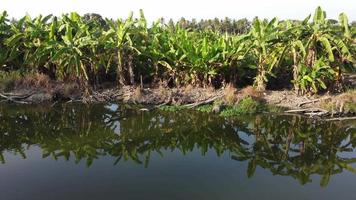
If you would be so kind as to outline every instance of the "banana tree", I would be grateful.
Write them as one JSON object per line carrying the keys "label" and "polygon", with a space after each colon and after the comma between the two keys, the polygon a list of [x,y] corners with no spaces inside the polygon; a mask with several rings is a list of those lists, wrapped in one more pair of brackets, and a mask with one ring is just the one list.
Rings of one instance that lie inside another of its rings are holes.
{"label": "banana tree", "polygon": [[6,64],[8,56],[8,49],[4,44],[5,40],[9,37],[11,33],[9,32],[10,28],[10,25],[8,24],[9,20],[7,19],[7,15],[8,16],[6,11],[4,11],[4,12],[0,14],[0,68],[1,68]]}
{"label": "banana tree", "polygon": [[10,30],[13,35],[5,40],[5,44],[8,48],[10,52],[9,55],[8,60],[13,63],[16,61],[17,65],[25,66],[27,67],[22,67],[22,70],[29,71],[38,71],[47,72],[51,70],[47,69],[50,58],[54,51],[50,48],[48,48],[50,43],[53,42],[48,33],[50,28],[48,21],[52,18],[52,14],[44,17],[40,16],[32,19],[28,16],[26,16],[15,23],[11,25]]}
{"label": "banana tree", "polygon": [[[141,35],[146,39],[144,44],[139,45],[141,56],[145,60],[149,67],[146,66],[146,71],[148,74],[145,75],[153,76],[153,79],[157,80],[159,76],[162,77],[166,75],[172,74],[173,68],[173,61],[167,53],[171,50],[170,45],[169,39],[171,38],[168,30],[164,28],[164,24],[162,24],[160,20],[156,20],[148,30],[146,23],[140,23],[139,27],[143,27],[144,31],[141,32]],[[162,71],[167,72],[165,74],[161,73]],[[138,44],[138,41],[134,41]],[[160,67],[163,67],[162,70]]]}
{"label": "banana tree", "polygon": [[63,16],[62,23],[59,28],[58,32],[63,32],[65,33],[61,36],[61,40],[54,44],[54,48],[56,49],[56,52],[51,59],[51,60],[57,64],[58,70],[57,70],[59,77],[63,77],[74,73],[77,77],[83,77],[86,81],[90,81],[85,63],[90,61],[87,54],[84,54],[83,50],[92,44],[91,43],[93,42],[88,34],[87,35],[88,26],[81,21],[80,16],[76,13],[71,13],[69,16],[65,15]]}
{"label": "banana tree", "polygon": [[26,23],[26,27],[24,31],[24,37],[23,44],[25,48],[24,51],[24,65],[28,66],[31,70],[35,70],[46,73],[46,74],[51,75],[54,79],[54,72],[53,65],[51,65],[50,58],[54,53],[54,50],[47,47],[53,42],[50,34],[49,34],[51,27],[51,23],[48,23],[51,19],[55,22],[56,18],[52,19],[52,16],[53,15],[49,15],[44,17],[40,16],[33,19],[27,18],[25,22]]}
{"label": "banana tree", "polygon": [[[353,62],[347,41],[350,41],[350,34],[348,28],[347,17],[343,14],[340,15],[340,22],[341,26],[335,27],[326,18],[325,10],[324,12],[319,6],[315,12],[312,23],[305,23],[309,19],[304,20],[303,25],[305,28],[302,32],[304,42],[298,40],[294,41],[303,54],[303,60],[298,60],[302,66],[312,68],[309,70],[304,70],[304,72],[308,71],[311,73],[319,73],[320,63],[323,63],[323,68],[328,68],[327,76],[323,76],[316,80],[312,80],[320,82],[319,87],[314,84],[308,85],[311,87],[304,88],[302,92],[306,92],[306,90],[317,92],[321,89],[327,89],[327,82],[332,83],[341,79],[341,72],[345,65],[345,62]],[[298,73],[294,78],[295,85],[301,84],[296,80],[303,80],[303,78],[298,76],[303,76]],[[341,32],[339,27],[343,29]],[[332,74],[331,71],[335,71]],[[342,33],[344,34],[337,34]]]}
{"label": "banana tree", "polygon": [[310,16],[307,17],[307,18],[300,23],[298,22],[293,22],[289,20],[285,21],[282,26],[286,29],[283,33],[283,40],[282,42],[285,47],[286,52],[285,59],[287,59],[291,58],[293,64],[292,65],[293,83],[294,89],[299,95],[300,89],[300,83],[297,81],[299,77],[303,62],[305,60],[306,54],[306,50],[304,44],[304,38],[303,36],[307,30],[305,27],[306,27],[308,22],[310,18]]}
{"label": "banana tree", "polygon": [[268,82],[267,76],[271,74],[273,67],[277,64],[284,49],[282,47],[279,42],[280,31],[278,28],[278,20],[275,18],[268,22],[266,20],[262,20],[255,18],[252,24],[252,28],[249,34],[251,43],[249,48],[250,53],[255,57],[256,61],[257,73],[254,84],[258,90],[263,91],[266,87],[266,82]]}
{"label": "banana tree", "polygon": [[[117,80],[119,86],[125,85],[126,80],[125,77],[123,58],[127,51],[134,49],[132,40],[131,39],[131,31],[135,23],[133,19],[133,13],[131,12],[129,16],[126,20],[117,19],[116,21],[110,20],[105,20],[109,26],[109,30],[104,32],[103,35],[105,44],[105,48],[109,50],[110,49],[116,51],[117,61]],[[130,84],[133,84],[134,79],[134,75],[132,70],[130,70]]]}
{"label": "banana tree", "polygon": [[[24,56],[26,49],[24,45],[26,39],[28,39],[25,34],[24,32],[25,28],[25,22],[29,17],[30,16],[26,16],[16,21],[15,21],[9,25],[7,33],[8,32],[9,33],[8,37],[4,39],[4,45],[7,50],[7,54],[6,58],[8,65],[13,66],[20,67],[18,66],[23,66],[24,61]],[[24,68],[22,67],[19,69],[24,70]]]}
{"label": "banana tree", "polygon": [[352,36],[349,26],[348,17],[344,12],[339,15],[339,23],[337,27],[332,32],[329,36],[327,36],[333,45],[333,51],[335,58],[335,62],[332,64],[334,69],[336,70],[337,76],[336,82],[341,85],[342,71],[351,70],[349,71],[355,70],[353,63],[355,63],[356,57],[355,58],[356,48],[356,42],[355,37]]}

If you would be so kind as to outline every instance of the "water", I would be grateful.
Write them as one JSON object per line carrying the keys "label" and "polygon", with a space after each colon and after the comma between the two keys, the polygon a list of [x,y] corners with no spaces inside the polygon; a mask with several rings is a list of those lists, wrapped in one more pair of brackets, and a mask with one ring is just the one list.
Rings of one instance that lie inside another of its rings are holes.
{"label": "water", "polygon": [[213,115],[191,111],[168,112],[158,111],[145,112],[128,106],[114,104],[100,105],[63,104],[53,106],[28,106],[0,105],[0,200],[27,199],[164,199],[302,199],[356,199],[356,149],[356,121],[328,123],[296,116],[285,116],[274,114],[247,116],[226,119]]}

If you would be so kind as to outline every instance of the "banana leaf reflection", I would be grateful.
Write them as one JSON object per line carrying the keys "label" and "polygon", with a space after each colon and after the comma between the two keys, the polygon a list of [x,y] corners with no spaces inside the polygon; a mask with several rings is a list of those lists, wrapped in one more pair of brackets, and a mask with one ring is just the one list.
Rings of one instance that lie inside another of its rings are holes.
{"label": "banana leaf reflection", "polygon": [[224,118],[214,115],[191,111],[169,112],[157,111],[143,112],[125,105],[102,105],[62,104],[54,107],[46,106],[28,106],[0,105],[0,162],[5,163],[6,159],[4,153],[9,152],[26,158],[26,150],[32,146],[40,147],[43,157],[62,158],[69,160],[73,160],[77,163],[84,160],[88,166],[102,156],[111,156],[116,158],[115,164],[124,161],[131,160],[148,168],[151,154],[158,153],[164,156],[162,152],[171,151],[180,151],[183,155],[198,149],[203,157],[211,149],[219,156],[225,153],[231,154],[231,159],[241,162],[247,162],[248,166],[246,170],[248,177],[252,177],[257,167],[263,168],[271,171],[274,175],[289,176],[304,184],[312,181],[311,176],[316,175],[321,175],[320,186],[326,186],[333,175],[338,174],[346,170],[356,173],[355,165],[356,161],[355,153],[356,139],[355,122],[324,122],[293,115],[288,116],[275,114],[247,116],[243,116],[235,118]]}

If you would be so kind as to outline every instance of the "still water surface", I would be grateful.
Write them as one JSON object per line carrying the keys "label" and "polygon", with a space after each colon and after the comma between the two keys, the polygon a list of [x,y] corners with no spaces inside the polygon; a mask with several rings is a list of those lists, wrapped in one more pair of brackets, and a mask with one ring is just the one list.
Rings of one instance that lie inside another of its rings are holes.
{"label": "still water surface", "polygon": [[224,118],[205,113],[190,111],[169,112],[157,111],[144,112],[129,106],[113,104],[101,105],[62,104],[54,106],[28,106],[0,105],[0,200],[43,199],[165,199],[293,199],[356,199],[356,121],[330,123],[308,119],[300,116],[284,116],[276,114],[268,114],[230,118]]}

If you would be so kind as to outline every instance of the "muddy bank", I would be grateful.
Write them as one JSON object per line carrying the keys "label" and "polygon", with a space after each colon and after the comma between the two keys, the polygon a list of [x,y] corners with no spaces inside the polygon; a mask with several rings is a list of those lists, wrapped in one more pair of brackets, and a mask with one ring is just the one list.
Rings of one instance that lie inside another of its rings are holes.
{"label": "muddy bank", "polygon": [[283,91],[272,91],[258,92],[251,86],[241,89],[237,89],[231,86],[220,89],[196,87],[190,86],[175,88],[170,88],[163,84],[154,87],[126,86],[120,88],[114,87],[100,87],[95,90],[88,90],[79,84],[71,82],[66,84],[62,83],[39,83],[35,85],[20,86],[15,88],[9,92],[0,92],[0,101],[7,102],[26,104],[54,103],[61,102],[69,103],[74,102],[93,103],[108,102],[118,102],[147,105],[147,107],[159,107],[164,105],[183,106],[191,108],[207,104],[214,104],[213,111],[220,112],[223,107],[233,107],[246,98],[251,98],[255,101],[268,105],[284,108],[284,112],[296,114],[303,114],[315,117],[324,117],[355,116],[356,93],[353,91],[341,94],[330,94],[307,96],[299,96],[292,91],[285,90]]}
{"label": "muddy bank", "polygon": [[189,87],[173,88],[162,86],[154,88],[146,87],[148,88],[142,88],[138,86],[124,86],[120,88],[115,87],[95,90],[87,90],[78,86],[76,87],[58,85],[58,86],[51,89],[40,88],[36,89],[32,87],[16,89],[9,92],[0,92],[0,99],[2,102],[6,101],[15,103],[32,104],[62,102],[74,102],[93,103],[112,102],[117,101],[127,103],[150,105],[181,105],[199,102],[208,99],[222,96],[224,92],[223,90],[216,90],[212,88]]}

